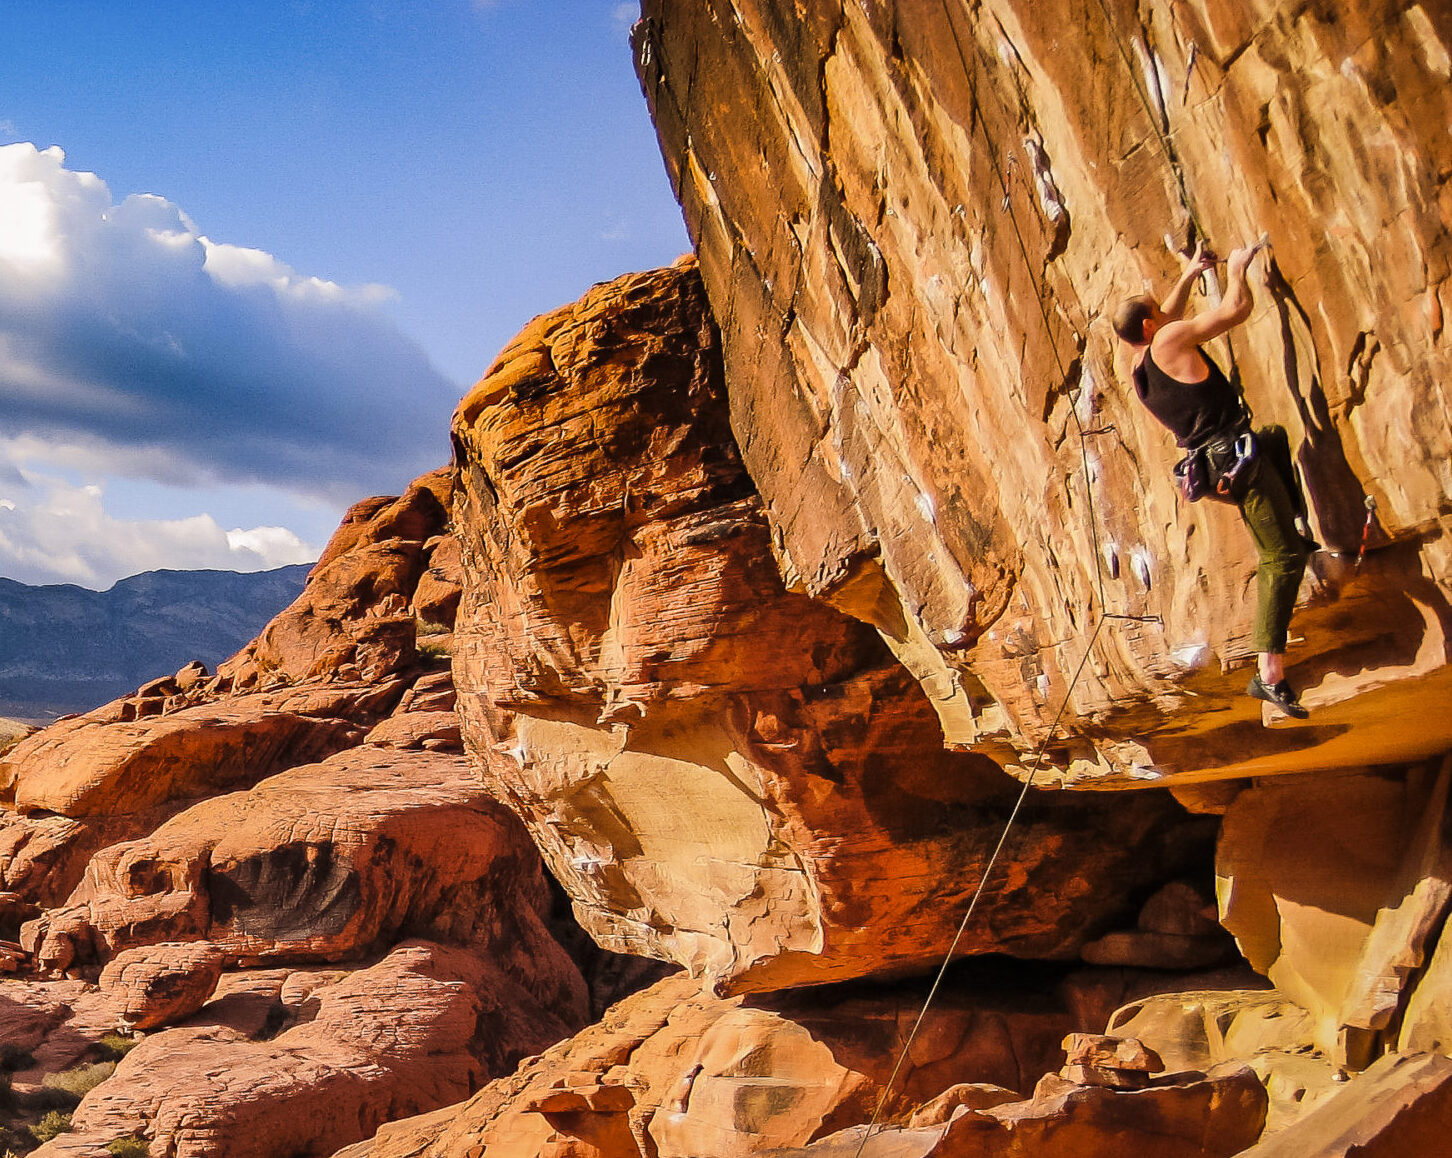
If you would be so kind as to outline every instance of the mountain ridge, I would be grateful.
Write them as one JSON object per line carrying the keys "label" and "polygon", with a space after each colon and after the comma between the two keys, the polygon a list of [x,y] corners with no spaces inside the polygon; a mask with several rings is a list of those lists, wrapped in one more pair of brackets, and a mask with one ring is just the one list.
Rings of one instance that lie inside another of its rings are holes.
{"label": "mountain ridge", "polygon": [[160,569],[120,579],[104,592],[69,584],[32,585],[0,577],[0,715],[36,720],[91,708],[134,688],[138,683],[196,659],[212,668],[242,647],[272,617],[299,594],[312,564],[299,564],[262,572]]}

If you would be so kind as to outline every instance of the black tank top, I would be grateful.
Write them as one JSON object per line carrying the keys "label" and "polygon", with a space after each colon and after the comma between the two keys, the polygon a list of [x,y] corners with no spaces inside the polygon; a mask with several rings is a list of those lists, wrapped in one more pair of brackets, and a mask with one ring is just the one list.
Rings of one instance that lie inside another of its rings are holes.
{"label": "black tank top", "polygon": [[1209,370],[1207,377],[1199,383],[1186,383],[1168,375],[1153,360],[1152,353],[1148,350],[1134,374],[1137,393],[1152,415],[1173,433],[1180,448],[1196,447],[1217,433],[1233,429],[1241,424],[1244,408],[1241,396],[1222,371],[1202,350],[1201,354]]}

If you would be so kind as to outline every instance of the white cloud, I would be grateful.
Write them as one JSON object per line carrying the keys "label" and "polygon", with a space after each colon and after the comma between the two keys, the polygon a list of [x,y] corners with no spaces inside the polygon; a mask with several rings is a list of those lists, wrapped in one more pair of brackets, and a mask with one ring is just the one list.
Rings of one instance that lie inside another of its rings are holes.
{"label": "white cloud", "polygon": [[53,448],[61,444],[90,458],[90,469],[172,482],[262,484],[340,502],[399,487],[448,458],[447,417],[459,393],[380,309],[391,293],[378,285],[349,286],[301,274],[268,252],[209,239],[180,207],[158,195],[132,195],[117,204],[98,175],[67,170],[63,151],[24,143],[0,146],[0,407],[7,437],[30,436]]}
{"label": "white cloud", "polygon": [[626,3],[622,2],[615,5],[612,11],[612,19],[618,27],[628,30],[640,16],[640,7],[638,3]]}
{"label": "white cloud", "polygon": [[291,563],[309,562],[317,558],[319,552],[301,541],[293,532],[284,527],[272,526],[259,526],[250,529],[234,528],[226,532],[226,539],[229,550],[235,553],[250,553],[260,559],[267,560],[269,566],[279,566]]}
{"label": "white cloud", "polygon": [[209,513],[174,519],[121,519],[107,510],[104,485],[78,482],[22,464],[8,483],[0,478],[0,488],[9,492],[0,497],[0,574],[32,584],[66,582],[103,590],[120,578],[143,571],[165,568],[255,571],[314,560],[320,551],[285,528],[264,526],[224,530]]}

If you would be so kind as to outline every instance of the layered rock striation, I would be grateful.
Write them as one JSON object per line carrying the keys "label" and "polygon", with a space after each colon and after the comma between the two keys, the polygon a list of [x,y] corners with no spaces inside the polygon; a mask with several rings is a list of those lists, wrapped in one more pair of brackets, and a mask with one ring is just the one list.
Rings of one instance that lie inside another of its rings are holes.
{"label": "layered rock striation", "polygon": [[[1447,588],[1448,138],[1451,24],[1427,4],[1044,5],[644,0],[636,63],[700,257],[616,280],[529,324],[458,406],[452,470],[353,508],[299,600],[214,677],[192,668],[20,743],[0,761],[0,972],[11,1108],[28,1114],[119,1025],[144,1036],[41,1153],[98,1156],[134,1135],[159,1155],[328,1154],[349,1158],[817,1156],[1396,1154],[1437,1145],[1452,1089],[1452,850]],[[1292,427],[1323,551],[1301,596],[1291,673],[1314,712],[1307,726],[1266,729],[1243,694],[1251,554],[1228,509],[1176,507],[1165,473],[1174,452],[1126,394],[1104,316],[1119,296],[1168,277],[1192,231],[1225,244],[1265,229],[1274,245],[1253,317],[1224,348],[1259,415]],[[606,956],[563,918],[539,855],[595,944],[685,968],[634,993],[649,971]],[[607,994],[625,998],[570,1038]]]}
{"label": "layered rock striation", "polygon": [[[791,11],[757,0],[646,1],[635,38],[638,69],[720,324],[733,423],[787,583],[874,625],[930,697],[946,739],[1022,768],[1066,703],[1049,755],[1069,779],[1255,774],[1419,759],[1447,749],[1448,609],[1449,291],[1449,24],[1436,4],[1131,5],[1111,0],[1052,6],[1013,2],[799,3]],[[1225,248],[1266,231],[1274,249],[1256,279],[1257,310],[1215,354],[1235,370],[1258,417],[1290,429],[1320,538],[1333,550],[1318,555],[1296,624],[1292,677],[1315,712],[1307,728],[1262,733],[1234,668],[1246,660],[1254,551],[1226,507],[1178,507],[1168,470],[1177,452],[1125,388],[1127,366],[1106,321],[1117,301],[1151,283],[1166,288],[1192,231]]]}
{"label": "layered rock striation", "polygon": [[[455,669],[465,741],[492,791],[522,814],[585,927],[606,947],[676,961],[728,991],[770,989],[927,965],[946,948],[1016,798],[1015,786],[984,758],[943,752],[928,701],[867,625],[783,586],[771,559],[769,526],[729,435],[716,334],[693,262],[620,279],[531,324],[460,404],[453,429],[461,479],[456,517],[463,545],[464,597],[456,627]],[[1038,801],[986,895],[996,918],[969,931],[962,949],[1067,958],[1184,858],[1176,843],[1194,824],[1162,794],[1122,801],[1052,797]]]}

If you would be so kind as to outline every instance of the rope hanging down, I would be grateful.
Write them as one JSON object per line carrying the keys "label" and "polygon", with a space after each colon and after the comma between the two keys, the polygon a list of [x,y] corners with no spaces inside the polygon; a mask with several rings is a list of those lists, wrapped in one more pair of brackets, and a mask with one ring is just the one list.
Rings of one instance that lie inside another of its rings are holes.
{"label": "rope hanging down", "polygon": [[[1056,713],[1034,755],[1020,791],[995,846],[982,871],[963,916],[915,1020],[901,1048],[853,1158],[860,1158],[875,1130],[897,1078],[949,968],[1028,795],[1041,769],[1048,746],[1053,740],[1107,619],[1144,621],[1153,617],[1108,613],[1105,592],[1105,576],[1086,439],[1099,431],[1086,430],[1078,413],[1077,395],[1071,388],[1069,409],[1079,438],[1085,481],[1086,501],[1100,611]],[[1068,371],[1055,340],[1046,299],[1047,289],[1038,282],[1023,233],[1012,205],[1008,183],[992,139],[982,115],[977,72],[969,67],[967,55],[947,0],[940,0],[964,74],[968,78],[973,124],[984,134],[989,159],[1004,195],[1004,202],[1024,265],[1034,289],[1039,310],[1062,381],[1067,385]],[[1199,227],[1177,166],[1172,162],[1185,204],[1198,232]]]}
{"label": "rope hanging down", "polygon": [[[1070,387],[1070,413],[1078,433],[1085,479],[1086,503],[1100,609],[1083,653],[1046,734],[1035,753],[1021,789],[927,995],[884,1086],[854,1158],[861,1158],[913,1043],[939,989],[1030,790],[1102,630],[1106,620],[1151,621],[1158,617],[1112,613],[1107,610],[1104,569],[1086,438],[1101,431],[1086,431],[1078,413],[1078,394]],[[969,66],[961,38],[947,0],[939,0],[969,87],[974,125],[981,131],[988,146],[987,153],[1003,194],[1006,208],[1061,378],[1067,384],[1068,370],[1058,349],[1046,301],[1047,289],[1034,277],[1033,264],[1011,200],[1008,183],[992,139],[982,115],[977,75]],[[1096,0],[1178,187],[1181,202],[1198,240],[1207,237],[1192,201],[1180,162],[1141,81],[1104,0]],[[1186,78],[1186,93],[1195,55],[1193,44]]]}

